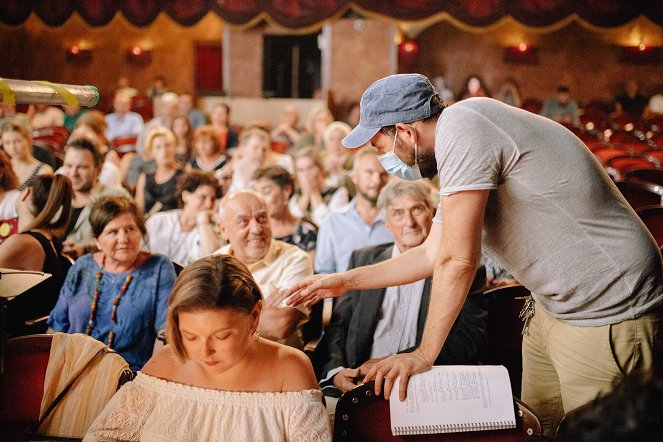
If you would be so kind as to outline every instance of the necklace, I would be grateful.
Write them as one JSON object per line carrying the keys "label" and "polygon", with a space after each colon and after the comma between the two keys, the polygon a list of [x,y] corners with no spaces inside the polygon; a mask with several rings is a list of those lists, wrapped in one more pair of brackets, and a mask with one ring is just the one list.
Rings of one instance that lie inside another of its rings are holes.
{"label": "necklace", "polygon": [[[91,310],[89,320],[86,329],[86,334],[91,335],[95,325],[99,298],[100,286],[103,275],[103,268],[105,264],[106,256],[104,255],[102,259],[101,268],[96,274],[97,281],[95,290],[92,297]],[[114,323],[117,324],[117,309],[123,296],[126,292],[133,278],[132,273],[130,273],[126,276],[125,280],[117,297],[113,300],[112,305],[111,318]],[[110,330],[108,337],[108,342],[107,344],[109,348],[113,348],[113,345],[115,334],[114,330]]]}

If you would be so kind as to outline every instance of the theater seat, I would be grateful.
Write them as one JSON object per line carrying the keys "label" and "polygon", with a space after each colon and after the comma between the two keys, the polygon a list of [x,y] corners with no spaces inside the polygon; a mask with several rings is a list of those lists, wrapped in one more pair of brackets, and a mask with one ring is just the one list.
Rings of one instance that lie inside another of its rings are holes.
{"label": "theater seat", "polygon": [[617,187],[630,205],[635,210],[639,209],[646,206],[650,206],[661,205],[661,200],[663,193],[663,189],[661,186],[653,185],[648,183],[640,182],[623,181],[623,182],[616,182]]}
{"label": "theater seat", "polygon": [[663,207],[659,205],[660,206],[648,206],[638,209],[636,212],[650,232],[656,241],[659,247],[663,246]]}
{"label": "theater seat", "polygon": [[519,400],[514,399],[514,406],[517,426],[513,429],[418,435],[398,436],[393,436],[391,432],[389,401],[380,396],[374,395],[374,380],[366,384],[357,387],[343,394],[337,403],[334,424],[334,441],[388,442],[393,441],[413,441],[418,442],[427,441],[431,442],[436,441],[542,441],[542,426],[534,412]]}
{"label": "theater seat", "polygon": [[[4,371],[0,380],[0,440],[24,440],[25,430],[35,426],[40,419],[41,402],[46,388],[45,383],[54,335],[44,334],[26,336],[9,339],[7,343]],[[109,378],[114,383],[108,386],[115,390],[134,377],[128,367],[118,376],[107,377],[95,371],[102,366],[101,358],[97,358],[78,376],[62,374],[57,384],[49,384],[48,388],[68,382],[76,376],[76,380],[67,395],[72,395],[76,389],[89,389],[99,385],[99,379]],[[55,416],[58,411],[62,412],[64,406],[69,410],[75,409],[86,415],[87,411],[81,403],[68,403],[66,394],[51,416]],[[93,338],[82,335],[64,335],[63,340],[82,339],[93,340]],[[50,435],[78,439],[82,438],[83,434],[73,436],[68,434],[52,434]],[[75,423],[77,414],[67,413],[66,419]],[[111,353],[113,357],[122,359],[118,354]],[[49,418],[44,425],[52,424]],[[58,393],[65,389],[56,388]],[[103,407],[105,403],[94,405]],[[89,381],[93,381],[92,386]]]}

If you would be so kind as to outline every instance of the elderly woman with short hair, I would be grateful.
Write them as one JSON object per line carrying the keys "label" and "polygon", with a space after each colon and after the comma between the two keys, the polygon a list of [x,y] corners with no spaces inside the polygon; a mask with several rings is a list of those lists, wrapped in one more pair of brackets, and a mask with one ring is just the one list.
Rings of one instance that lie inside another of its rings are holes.
{"label": "elderly woman with short hair", "polygon": [[120,196],[105,196],[96,201],[91,209],[90,222],[99,252],[85,255],[78,259],[69,271],[57,302],[50,315],[48,322],[51,331],[70,333],[85,333],[106,344],[122,355],[134,371],[139,370],[151,356],[157,332],[163,328],[167,309],[167,300],[175,280],[175,270],[170,260],[166,256],[140,251],[146,229],[143,218],[132,199]]}

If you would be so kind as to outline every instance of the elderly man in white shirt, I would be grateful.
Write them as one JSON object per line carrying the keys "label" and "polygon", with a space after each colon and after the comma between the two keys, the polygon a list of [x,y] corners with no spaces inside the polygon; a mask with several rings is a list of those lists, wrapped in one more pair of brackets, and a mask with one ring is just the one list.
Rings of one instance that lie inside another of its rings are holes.
{"label": "elderly man in white shirt", "polygon": [[295,308],[283,305],[282,289],[286,289],[303,278],[313,274],[312,264],[308,254],[296,246],[272,239],[267,205],[260,195],[253,191],[245,190],[229,194],[222,199],[219,205],[219,227],[222,237],[229,242],[214,253],[232,254],[248,268],[261,290],[264,298],[260,324],[258,330],[261,336],[299,348],[303,347],[300,328],[310,312],[305,308]]}

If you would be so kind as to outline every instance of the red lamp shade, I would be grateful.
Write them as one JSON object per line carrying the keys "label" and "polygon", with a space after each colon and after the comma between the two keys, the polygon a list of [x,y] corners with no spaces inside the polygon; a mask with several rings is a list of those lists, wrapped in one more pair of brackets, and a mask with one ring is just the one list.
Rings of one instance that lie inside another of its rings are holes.
{"label": "red lamp shade", "polygon": [[67,48],[66,53],[66,58],[68,62],[73,63],[81,64],[85,64],[89,63],[92,59],[92,53],[90,49],[83,49],[76,45],[74,45]]}
{"label": "red lamp shade", "polygon": [[417,42],[413,40],[404,40],[399,44],[398,48],[399,60],[405,64],[409,64],[415,61],[417,57],[419,50],[419,46]]}
{"label": "red lamp shade", "polygon": [[138,46],[132,46],[127,51],[127,61],[133,64],[138,65],[148,65],[151,61],[151,50],[144,49]]}

